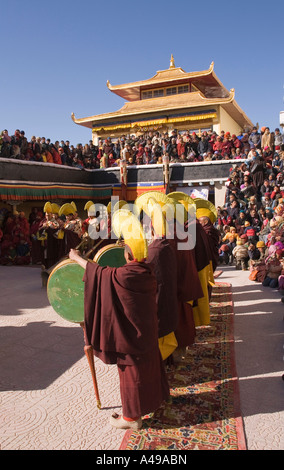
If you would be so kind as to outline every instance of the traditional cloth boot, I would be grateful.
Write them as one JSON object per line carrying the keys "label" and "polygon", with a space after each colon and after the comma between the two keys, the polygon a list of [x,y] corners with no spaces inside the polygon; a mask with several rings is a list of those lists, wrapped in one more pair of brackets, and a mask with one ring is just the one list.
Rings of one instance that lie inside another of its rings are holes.
{"label": "traditional cloth boot", "polygon": [[110,417],[110,421],[111,425],[119,429],[128,429],[137,430],[141,428],[142,426],[142,420],[143,419],[139,418],[136,420],[127,420],[120,416],[115,413]]}

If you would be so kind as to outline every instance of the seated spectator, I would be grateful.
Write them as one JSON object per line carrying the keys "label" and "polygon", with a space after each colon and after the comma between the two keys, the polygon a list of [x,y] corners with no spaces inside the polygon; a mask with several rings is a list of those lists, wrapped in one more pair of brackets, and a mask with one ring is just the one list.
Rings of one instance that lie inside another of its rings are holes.
{"label": "seated spectator", "polygon": [[240,210],[239,215],[235,221],[235,225],[238,235],[240,236],[244,233],[245,227],[245,223],[247,220],[247,216],[244,210]]}
{"label": "seated spectator", "polygon": [[245,225],[244,233],[248,238],[248,240],[256,243],[258,240],[258,238],[256,234],[256,230],[251,224],[249,221],[246,221],[244,225]]}
{"label": "seated spectator", "polygon": [[278,286],[278,279],[281,274],[283,267],[282,262],[283,250],[276,250],[275,255],[268,260],[266,266],[266,274],[265,278],[262,283],[263,286],[273,288],[277,288]]}
{"label": "seated spectator", "polygon": [[230,215],[229,216],[228,211],[227,209],[223,209],[221,213],[221,216],[218,221],[219,226],[224,227],[224,226],[228,226],[232,225],[232,219]]}
{"label": "seated spectator", "polygon": [[228,242],[228,241],[233,239],[235,242],[239,237],[235,227],[231,226],[229,231],[226,233],[222,239],[222,240],[224,243]]}
{"label": "seated spectator", "polygon": [[229,263],[229,246],[227,244],[223,244],[219,249],[219,263],[222,264],[222,263],[227,264]]}
{"label": "seated spectator", "polygon": [[260,252],[257,247],[255,243],[251,242],[248,245],[248,250],[249,260],[259,260],[260,256]]}

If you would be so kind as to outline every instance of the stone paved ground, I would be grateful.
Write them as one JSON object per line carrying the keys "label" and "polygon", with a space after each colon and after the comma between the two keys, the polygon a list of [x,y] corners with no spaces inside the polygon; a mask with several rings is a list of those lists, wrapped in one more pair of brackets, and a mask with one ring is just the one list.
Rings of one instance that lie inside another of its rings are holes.
{"label": "stone paved ground", "polygon": [[[88,364],[83,351],[83,337],[81,328],[60,318],[49,305],[45,289],[41,287],[40,267],[0,267],[1,302],[0,307],[0,440],[1,450],[114,450],[119,448],[125,432],[113,429],[109,423],[109,415],[114,411],[120,412],[120,401],[116,366],[107,366],[96,359],[96,369],[102,409],[97,408]],[[247,281],[248,274],[227,266],[220,268],[224,271],[219,280],[232,283],[235,309],[235,348],[241,400],[248,449],[284,450],[284,382],[281,377],[284,370],[283,353],[284,338],[283,305],[279,293]]]}
{"label": "stone paved ground", "polygon": [[235,268],[225,267],[221,280],[232,284],[235,319],[235,343],[236,361],[240,392],[242,414],[244,421],[248,450],[284,450],[284,382],[282,378],[284,371],[284,305],[281,301],[281,297],[279,292],[248,280],[248,272],[236,271]]}

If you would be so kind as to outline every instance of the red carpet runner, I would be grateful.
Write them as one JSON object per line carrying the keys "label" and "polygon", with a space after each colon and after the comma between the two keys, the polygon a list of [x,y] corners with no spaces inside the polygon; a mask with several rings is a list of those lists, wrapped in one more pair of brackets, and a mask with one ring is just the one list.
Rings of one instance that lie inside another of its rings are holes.
{"label": "red carpet runner", "polygon": [[246,450],[242,419],[239,410],[239,393],[235,367],[234,352],[233,324],[234,318],[232,297],[230,284],[218,282],[214,288],[211,300],[211,325],[207,327],[201,327],[197,329],[196,342],[187,353],[186,357],[177,364],[174,371],[168,373],[168,378],[171,389],[171,400],[153,414],[143,418],[143,428],[139,431],[126,431],[120,450]]}

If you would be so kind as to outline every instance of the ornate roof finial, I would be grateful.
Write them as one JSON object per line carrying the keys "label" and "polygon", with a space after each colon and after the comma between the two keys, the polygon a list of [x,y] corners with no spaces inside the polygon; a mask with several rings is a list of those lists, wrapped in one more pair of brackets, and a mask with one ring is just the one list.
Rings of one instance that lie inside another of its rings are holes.
{"label": "ornate roof finial", "polygon": [[175,68],[175,62],[173,56],[173,54],[171,54],[170,66],[170,70],[171,68]]}

